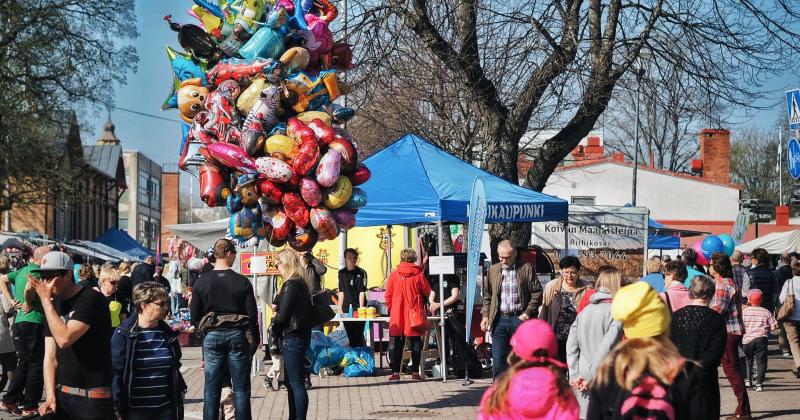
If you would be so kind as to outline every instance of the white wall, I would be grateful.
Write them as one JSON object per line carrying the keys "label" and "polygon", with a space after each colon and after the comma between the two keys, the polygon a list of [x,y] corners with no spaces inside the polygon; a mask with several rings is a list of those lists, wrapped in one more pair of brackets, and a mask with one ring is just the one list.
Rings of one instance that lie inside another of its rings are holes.
{"label": "white wall", "polygon": [[[637,205],[648,207],[651,212],[651,218],[660,220],[734,221],[738,212],[739,189],[640,169],[638,170]],[[595,205],[624,205],[631,202],[632,168],[611,162],[570,170],[556,171],[550,178],[543,192],[570,201],[573,196],[595,196]]]}

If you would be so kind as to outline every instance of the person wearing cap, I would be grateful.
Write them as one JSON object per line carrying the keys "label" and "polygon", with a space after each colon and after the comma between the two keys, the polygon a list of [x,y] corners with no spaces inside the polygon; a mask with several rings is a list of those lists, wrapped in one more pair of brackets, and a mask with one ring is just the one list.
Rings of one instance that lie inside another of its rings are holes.
{"label": "person wearing cap", "polygon": [[[43,257],[40,268],[34,271],[41,275],[41,280],[29,277],[41,301],[46,319],[44,368],[45,400],[39,407],[40,416],[53,412],[56,418],[79,420],[105,420],[115,418],[111,393],[112,373],[110,344],[112,331],[108,305],[103,295],[94,289],[81,287],[73,282],[71,258],[63,252],[53,251]],[[57,310],[52,300],[55,296],[61,302]]]}
{"label": "person wearing cap", "polygon": [[482,289],[481,327],[482,331],[491,331],[492,341],[492,369],[493,377],[497,379],[508,366],[506,360],[510,351],[510,340],[519,325],[526,320],[537,317],[542,303],[542,287],[530,264],[522,261],[509,240],[502,240],[496,245],[500,261],[489,268],[487,278]]}
{"label": "person wearing cap", "polygon": [[[726,347],[721,362],[725,374],[737,399],[737,407],[733,415],[726,419],[751,419],[751,412],[748,395],[739,366],[739,350],[744,332],[744,327],[741,321],[742,306],[740,290],[736,286],[732,278],[732,266],[729,258],[725,253],[717,252],[712,255],[709,270],[715,281],[715,292],[709,307],[722,315],[725,320],[727,332]],[[757,285],[756,276],[750,276],[753,280],[753,286]]]}
{"label": "person wearing cap", "polygon": [[753,376],[753,362],[755,361],[757,368],[755,379],[755,388],[757,392],[763,391],[763,383],[767,369],[768,357],[768,335],[769,331],[775,332],[777,328],[777,321],[772,313],[761,306],[763,295],[759,289],[751,289],[748,294],[748,304],[743,308],[742,316],[745,332],[742,338],[742,343],[746,360],[746,367],[745,386],[750,387]]}
{"label": "person wearing cap", "polygon": [[598,271],[598,276],[595,284],[596,292],[592,294],[586,307],[578,315],[570,330],[567,342],[567,364],[569,368],[570,383],[581,408],[581,418],[586,418],[589,402],[589,395],[587,387],[594,377],[595,372],[604,358],[622,337],[622,327],[621,323],[612,319],[610,307],[613,295],[620,289],[622,282],[622,273],[613,266],[601,266]]}
{"label": "person wearing cap", "polygon": [[[258,325],[258,313],[253,286],[249,279],[235,272],[231,268],[236,258],[237,250],[232,241],[227,239],[220,239],[214,244],[215,261],[214,270],[201,275],[193,287],[190,305],[191,319],[199,331],[201,319],[212,313],[211,320],[221,315],[240,315],[237,326],[212,325],[206,331],[203,340],[203,355],[205,362],[205,375],[203,420],[216,420],[219,411],[223,374],[223,370],[228,370],[232,376],[235,409],[237,418],[246,419],[251,418],[250,396],[250,372],[253,354],[260,339],[260,331]],[[255,342],[251,343],[248,339],[249,334]]]}
{"label": "person wearing cap", "polygon": [[555,358],[557,351],[556,337],[548,323],[538,319],[532,319],[524,322],[517,328],[510,341],[512,351],[509,357],[511,365],[485,392],[481,400],[477,420],[534,419],[565,420],[577,419],[580,409],[566,377],[566,365]]}
{"label": "person wearing cap", "polygon": [[719,405],[709,404],[708,391],[704,385],[700,366],[683,358],[669,337],[670,312],[655,290],[644,282],[637,282],[621,288],[613,298],[611,306],[611,316],[622,323],[626,339],[618,344],[606,358],[598,370],[590,390],[590,401],[587,418],[594,419],[650,418],[697,419],[718,418]]}
{"label": "person wearing cap", "polygon": [[[7,392],[0,403],[0,408],[13,414],[31,415],[35,413],[42,394],[43,386],[42,374],[44,353],[44,315],[38,298],[33,287],[29,286],[28,275],[38,276],[34,270],[38,269],[42,259],[50,250],[50,246],[41,246],[34,250],[31,261],[24,267],[14,272],[0,276],[1,290],[11,304],[19,309],[12,325],[11,331],[17,353],[18,363]],[[14,296],[10,294],[9,284],[15,285]]]}
{"label": "person wearing cap", "polygon": [[[670,325],[670,337],[681,355],[685,358],[699,362],[704,373],[703,378],[709,391],[710,404],[714,407],[719,407],[720,396],[719,391],[718,369],[726,347],[727,333],[723,316],[708,307],[715,292],[715,284],[712,278],[706,275],[695,276],[689,291],[690,303],[673,313]],[[714,418],[719,417],[717,412]]]}

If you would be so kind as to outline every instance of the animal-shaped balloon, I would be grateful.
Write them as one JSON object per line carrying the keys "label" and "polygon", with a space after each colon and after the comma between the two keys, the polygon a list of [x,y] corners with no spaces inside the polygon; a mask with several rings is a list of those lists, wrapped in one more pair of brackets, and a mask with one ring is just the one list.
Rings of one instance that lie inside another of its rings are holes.
{"label": "animal-shaped balloon", "polygon": [[292,167],[296,175],[301,176],[308,175],[317,164],[320,157],[320,150],[316,140],[314,139],[310,139],[302,142],[297,155],[292,161]]}
{"label": "animal-shaped balloon", "polygon": [[342,159],[340,153],[336,150],[331,148],[324,155],[317,166],[316,173],[316,179],[320,186],[325,187],[329,187],[333,185],[337,182],[340,172]]}
{"label": "animal-shaped balloon", "polygon": [[251,60],[258,58],[257,57],[278,59],[284,51],[285,45],[283,35],[278,31],[267,26],[263,26],[255,32],[255,33],[237,52],[246,59]]}
{"label": "animal-shaped balloon", "polygon": [[198,78],[184,80],[177,91],[177,104],[181,119],[187,123],[192,123],[193,119],[197,113],[205,110],[206,100],[209,95],[209,89],[202,85],[202,79]]}
{"label": "animal-shaped balloon", "polygon": [[312,69],[317,71],[322,70],[334,69],[340,72],[346,71],[353,68],[353,53],[351,45],[344,43],[334,43],[331,50],[321,56],[318,64],[319,68]]}
{"label": "animal-shaped balloon", "polygon": [[293,47],[286,50],[281,56],[279,60],[284,66],[287,74],[293,74],[305,70],[309,64],[310,58],[310,54],[306,48],[300,47]]}
{"label": "animal-shaped balloon", "polygon": [[196,62],[192,60],[191,54],[185,53],[180,53],[168,46],[166,46],[167,55],[174,73],[172,90],[162,105],[162,109],[174,108],[178,108],[178,102],[177,91],[180,87],[181,83],[186,80],[199,78],[201,87],[207,85],[206,72],[206,64],[204,61]]}
{"label": "animal-shaped balloon", "polygon": [[[267,0],[243,0],[238,6],[239,11],[234,21],[234,26],[233,30],[235,34],[241,38],[247,39],[256,32],[258,24],[263,16],[268,2]],[[269,3],[273,3],[271,0]]]}
{"label": "animal-shaped balloon", "polygon": [[263,237],[266,233],[263,227],[260,214],[257,209],[244,207],[239,211],[232,215],[230,219],[230,234],[236,239],[245,241],[255,237]]}
{"label": "animal-shaped balloon", "polygon": [[285,193],[282,198],[282,202],[284,210],[288,216],[296,226],[305,227],[309,224],[309,209],[298,193]]}
{"label": "animal-shaped balloon", "polygon": [[235,109],[235,102],[241,92],[238,83],[233,80],[225,80],[217,86],[217,88],[208,95],[205,106],[207,110],[207,120],[204,124],[204,128],[208,130],[216,137],[217,141],[228,143],[239,143],[241,135],[239,127],[240,125],[240,117],[238,113]]}
{"label": "animal-shaped balloon", "polygon": [[228,197],[227,202],[227,208],[230,213],[235,213],[246,207],[251,208],[258,206],[259,195],[257,182],[258,178],[256,174],[245,174],[238,177],[237,181],[237,185],[234,190],[234,194]]}
{"label": "animal-shaped balloon", "polygon": [[221,61],[214,66],[206,75],[208,82],[213,85],[217,85],[226,80],[234,80],[241,85],[249,85],[253,79],[268,76],[268,81],[275,82],[279,81],[283,70],[280,67],[280,62],[267,58],[259,58],[254,60],[228,59]]}
{"label": "animal-shaped balloon", "polygon": [[311,63],[318,63],[320,56],[330,51],[333,45],[332,35],[329,29],[329,23],[333,21],[338,15],[338,10],[334,4],[329,0],[317,0],[315,3],[321,15],[310,13],[305,14],[305,20],[307,25],[307,29],[298,31],[292,36],[300,39],[297,41],[310,51]]}
{"label": "animal-shaped balloon", "polygon": [[273,238],[279,240],[283,240],[287,238],[290,231],[293,226],[292,221],[289,219],[284,211],[280,209],[271,209],[269,215],[272,223],[273,229]]}
{"label": "animal-shaped balloon", "polygon": [[297,227],[291,231],[288,237],[288,243],[290,247],[299,252],[303,252],[310,251],[318,241],[318,233],[310,226],[303,228]]}
{"label": "animal-shaped balloon", "polygon": [[325,208],[318,207],[311,209],[309,216],[311,225],[319,234],[322,239],[331,240],[335,239],[338,235],[338,227],[334,217],[329,210]]}
{"label": "animal-shaped balloon", "polygon": [[325,189],[323,193],[323,206],[329,209],[337,209],[344,206],[350,198],[352,191],[352,186],[349,180],[346,176],[340,176],[334,186]]}
{"label": "animal-shaped balloon", "polygon": [[279,159],[271,157],[260,157],[255,160],[256,169],[261,173],[265,175],[270,181],[278,183],[284,183],[289,181],[294,174],[291,166],[283,161]]}
{"label": "animal-shaped balloon", "polygon": [[304,72],[300,72],[289,77],[286,82],[287,89],[297,96],[297,100],[292,107],[296,113],[300,113],[310,110],[320,110],[324,105],[328,105],[342,94],[339,86],[339,82],[334,71],[322,71],[318,77],[313,77]]}
{"label": "animal-shaped balloon", "polygon": [[231,195],[232,191],[228,183],[228,178],[218,166],[207,162],[200,166],[199,173],[200,195],[202,201],[210,207],[224,206],[228,197]]}
{"label": "animal-shaped balloon", "polygon": [[363,164],[359,164],[355,171],[350,175],[351,183],[355,186],[360,185],[364,183],[371,178],[371,171]]}
{"label": "animal-shaped balloon", "polygon": [[179,44],[195,58],[199,60],[205,60],[209,62],[216,62],[222,57],[222,53],[208,33],[198,26],[190,24],[180,24],[172,22],[171,15],[166,15],[164,19],[173,31],[178,32],[178,38]]}
{"label": "animal-shaped balloon", "polygon": [[205,148],[209,156],[223,166],[232,169],[247,173],[253,173],[257,172],[254,160],[241,148],[232,144],[216,142],[216,143],[205,144]]}
{"label": "animal-shaped balloon", "polygon": [[303,177],[301,183],[300,192],[301,196],[306,203],[311,207],[316,207],[320,205],[322,201],[322,194],[321,189],[319,185],[313,178],[309,177]]}
{"label": "animal-shaped balloon", "polygon": [[338,227],[343,230],[348,230],[354,227],[356,223],[355,214],[353,210],[343,207],[344,208],[336,209],[331,211],[336,222]]}
{"label": "animal-shaped balloon", "polygon": [[302,144],[309,141],[316,140],[316,135],[313,130],[308,127],[301,121],[297,118],[293,117],[287,121],[286,126],[286,135],[291,137]]}
{"label": "animal-shaped balloon", "polygon": [[264,133],[270,130],[278,121],[277,116],[282,89],[278,86],[271,85],[264,89],[260,94],[259,99],[253,107],[244,122],[242,132],[242,145],[247,152],[251,155],[255,155],[258,150],[263,148]]}
{"label": "animal-shaped balloon", "polygon": [[256,77],[247,88],[243,90],[236,102],[236,106],[241,115],[247,116],[260,98],[261,92],[269,85],[264,77]]}

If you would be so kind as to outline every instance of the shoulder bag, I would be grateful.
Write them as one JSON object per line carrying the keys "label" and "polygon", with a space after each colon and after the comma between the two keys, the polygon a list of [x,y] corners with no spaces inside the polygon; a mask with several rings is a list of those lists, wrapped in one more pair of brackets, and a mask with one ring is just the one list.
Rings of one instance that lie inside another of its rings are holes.
{"label": "shoulder bag", "polygon": [[789,283],[786,297],[784,302],[781,306],[777,314],[776,319],[779,321],[783,321],[789,318],[796,310],[794,289],[792,284],[793,279],[789,279]]}

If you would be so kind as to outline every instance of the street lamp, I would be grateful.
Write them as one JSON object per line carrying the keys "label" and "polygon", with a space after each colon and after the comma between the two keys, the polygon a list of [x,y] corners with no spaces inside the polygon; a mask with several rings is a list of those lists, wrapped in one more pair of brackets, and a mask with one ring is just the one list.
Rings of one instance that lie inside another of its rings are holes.
{"label": "street lamp", "polygon": [[635,70],[637,79],[635,109],[636,116],[635,129],[635,142],[632,179],[632,194],[631,205],[636,207],[637,201],[637,179],[638,165],[639,143],[640,119],[640,98],[641,82],[643,77],[646,76],[648,60],[650,56],[649,50],[645,49],[641,49],[635,64]]}

